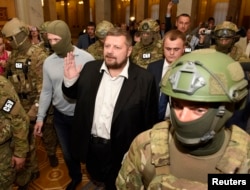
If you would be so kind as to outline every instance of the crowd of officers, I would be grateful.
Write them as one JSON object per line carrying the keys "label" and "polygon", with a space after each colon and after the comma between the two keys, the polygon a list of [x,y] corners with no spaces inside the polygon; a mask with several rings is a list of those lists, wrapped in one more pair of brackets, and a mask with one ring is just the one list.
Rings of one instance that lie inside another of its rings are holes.
{"label": "crowd of officers", "polygon": [[[35,138],[33,134],[33,130],[39,105],[39,96],[42,88],[43,72],[43,63],[46,58],[53,53],[49,42],[46,38],[46,28],[51,22],[46,22],[35,29],[30,27],[17,18],[13,18],[4,25],[1,31],[11,49],[11,53],[5,67],[4,76],[0,76],[0,105],[1,103],[0,118],[0,178],[1,190],[10,190],[13,184],[17,185],[19,190],[27,189],[30,182],[39,177],[39,171],[36,150]],[[190,16],[186,14],[182,14],[177,17],[175,25],[176,29],[184,33],[186,37],[186,48],[184,54],[189,54],[190,51],[209,47],[230,56],[234,61],[249,62],[249,55],[245,54],[245,50],[235,44],[240,38],[240,31],[236,25],[229,21],[225,21],[214,26],[209,27],[202,24],[194,31],[190,32]],[[133,34],[139,31],[140,36],[138,41],[134,43],[133,49],[130,58],[132,62],[146,69],[150,63],[164,58],[163,41],[160,32],[160,26],[158,22],[150,18],[147,18],[140,22],[137,30]],[[111,23],[104,20],[96,25],[92,23],[87,27],[87,33],[81,34],[78,41],[77,46],[87,51],[97,60],[103,60],[103,49],[105,37],[109,30],[116,27]],[[53,105],[51,105],[46,118],[45,127],[43,127],[43,140],[51,166],[55,167],[59,164],[56,156],[57,138],[53,125]],[[32,43],[29,37],[32,30],[37,30],[42,38],[40,43],[36,44]],[[168,5],[165,26],[165,32],[172,29],[170,24],[172,3]],[[89,29],[92,36],[87,35]],[[243,120],[240,116],[237,120]],[[127,175],[125,171],[121,175]],[[246,125],[240,127],[245,129]],[[86,44],[81,47],[81,43]],[[175,51],[174,49],[168,51]],[[126,164],[129,164],[127,160]]]}

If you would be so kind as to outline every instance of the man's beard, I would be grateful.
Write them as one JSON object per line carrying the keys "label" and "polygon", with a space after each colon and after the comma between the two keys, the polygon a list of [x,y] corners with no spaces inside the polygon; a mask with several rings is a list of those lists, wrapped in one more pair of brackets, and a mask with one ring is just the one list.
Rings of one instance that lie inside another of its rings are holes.
{"label": "man's beard", "polygon": [[[117,59],[113,59],[116,61],[114,62],[110,63],[112,62],[107,62],[105,58],[105,63],[108,68],[111,69],[118,69],[124,67],[124,65],[126,65],[128,58],[127,57],[121,62],[119,63],[115,60]],[[106,59],[106,56],[105,57]]]}

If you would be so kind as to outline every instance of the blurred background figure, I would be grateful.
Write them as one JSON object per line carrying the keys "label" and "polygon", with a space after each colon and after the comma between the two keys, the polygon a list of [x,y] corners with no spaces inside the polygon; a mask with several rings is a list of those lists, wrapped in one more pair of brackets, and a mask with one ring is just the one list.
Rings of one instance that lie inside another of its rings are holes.
{"label": "blurred background figure", "polygon": [[86,33],[85,32],[79,36],[78,41],[76,46],[81,49],[82,49],[86,50],[90,45],[95,43],[97,40],[97,38],[95,34],[96,24],[93,22],[89,22],[87,26]]}
{"label": "blurred background figure", "polygon": [[248,58],[250,58],[250,26],[249,26],[246,31],[246,35],[245,36],[240,38],[239,42],[235,43],[238,45],[243,49],[243,51]]}
{"label": "blurred background figure", "polygon": [[30,30],[29,37],[30,40],[33,45],[40,45],[42,43],[42,39],[41,39],[39,31],[37,27],[33,26],[29,27]]}
{"label": "blurred background figure", "polygon": [[93,44],[89,46],[87,50],[96,60],[100,60],[103,59],[103,54],[104,38],[105,38],[108,31],[112,28],[114,28],[114,26],[111,22],[104,20],[98,23],[96,28],[95,35],[97,36],[98,40]]}
{"label": "blurred background figure", "polygon": [[5,73],[6,62],[10,54],[10,52],[5,49],[5,42],[3,36],[0,36],[0,75],[4,75]]}

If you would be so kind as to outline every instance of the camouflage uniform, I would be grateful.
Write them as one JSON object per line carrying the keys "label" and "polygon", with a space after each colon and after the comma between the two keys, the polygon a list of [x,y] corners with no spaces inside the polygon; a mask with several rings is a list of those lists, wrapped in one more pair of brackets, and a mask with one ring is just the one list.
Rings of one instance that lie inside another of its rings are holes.
{"label": "camouflage uniform", "polygon": [[[161,82],[161,92],[170,97],[170,110],[171,122],[168,120],[154,125],[153,128],[140,134],[134,139],[124,160],[116,181],[117,189],[185,189],[189,190],[198,189],[208,189],[208,180],[207,176],[209,173],[226,174],[248,174],[250,171],[250,135],[236,125],[232,125],[227,128],[225,127],[226,123],[237,109],[243,106],[248,92],[247,87],[248,83],[244,78],[244,73],[240,64],[236,62],[230,57],[220,52],[210,49],[203,49],[186,54],[182,56],[172,64],[164,76]],[[204,110],[203,114],[200,114],[200,110]],[[199,117],[195,117],[199,111]]]}
{"label": "camouflage uniform", "polygon": [[136,43],[131,54],[131,58],[132,62],[146,69],[149,63],[162,59],[163,59],[163,51],[162,47],[163,43],[162,40],[156,40],[158,41],[154,41],[150,46],[145,46],[140,43]]}
{"label": "camouflage uniform", "polygon": [[[157,124],[150,130],[144,132],[137,137],[132,144],[129,152],[124,161],[116,182],[117,190],[132,189],[134,190],[139,189],[185,189],[189,190],[200,189],[208,189],[207,184],[197,181],[188,180],[189,176],[187,178],[179,178],[171,174],[169,165],[170,161],[169,146],[173,138],[173,131],[170,130],[171,126],[169,121],[164,121]],[[226,129],[230,132],[231,136],[230,140],[222,157],[216,165],[217,173],[233,174],[234,173],[247,173],[250,168],[250,136],[241,129],[235,126],[230,127],[232,128]],[[204,171],[203,175],[207,176],[207,171]],[[190,171],[190,176],[193,175]],[[173,165],[176,163],[170,163]]]}
{"label": "camouflage uniform", "polygon": [[[17,173],[16,183],[20,186],[27,186],[30,181],[38,177],[39,173],[38,162],[36,154],[36,147],[35,139],[33,133],[34,123],[36,118],[38,107],[39,96],[42,88],[42,69],[44,60],[48,56],[44,50],[44,49],[36,45],[32,45],[27,37],[29,32],[25,24],[16,18],[14,18],[5,24],[1,32],[7,37],[12,39],[10,42],[13,47],[14,47],[9,58],[7,62],[6,70],[7,78],[10,80],[19,96],[22,105],[30,118],[31,122],[29,129],[28,139],[29,143],[29,152],[28,152],[25,164],[25,169]],[[46,146],[54,147],[54,143],[56,135],[55,134],[51,144]],[[51,131],[54,129],[49,126],[47,129]]]}
{"label": "camouflage uniform", "polygon": [[104,20],[100,22],[99,22],[96,27],[95,34],[97,36],[98,40],[93,44],[88,47],[87,52],[89,52],[96,60],[100,60],[104,59],[103,54],[103,45],[104,45],[103,41],[106,36],[107,33],[109,29],[114,28],[113,24],[105,20]]}
{"label": "camouflage uniform", "polygon": [[1,151],[0,158],[0,190],[11,190],[11,187],[15,179],[15,175],[16,173],[15,168],[11,166],[11,159],[13,155],[21,158],[25,158],[29,148],[29,145],[27,140],[29,121],[29,119],[25,111],[22,106],[18,97],[11,83],[4,77],[0,75],[0,84],[1,88],[0,93],[0,108],[1,106],[0,115],[0,153]]}
{"label": "camouflage uniform", "polygon": [[96,41],[96,42],[88,47],[87,52],[89,52],[96,60],[100,60],[104,59],[103,54],[103,43],[99,40]]}
{"label": "camouflage uniform", "polygon": [[[239,39],[241,37],[237,33],[239,30],[235,24],[231,22],[227,21],[225,21],[222,23],[217,25],[214,30],[213,36],[215,39],[216,45],[212,45],[211,48],[216,49],[216,50],[227,54],[231,57],[236,61],[250,61],[244,53],[242,48],[239,45],[235,44]],[[226,46],[221,45],[220,40],[221,39],[232,39],[232,42]]]}
{"label": "camouflage uniform", "polygon": [[[163,43],[159,36],[159,26],[157,22],[155,20],[151,19],[145,19],[140,23],[139,28],[139,32],[141,32],[141,38],[140,42],[137,42],[134,46],[130,57],[131,57],[132,62],[144,68],[147,68],[148,64],[155,61],[159,60],[163,58]],[[144,44],[143,39],[143,33],[148,33],[149,35],[150,36],[146,37],[150,42],[146,44]]]}

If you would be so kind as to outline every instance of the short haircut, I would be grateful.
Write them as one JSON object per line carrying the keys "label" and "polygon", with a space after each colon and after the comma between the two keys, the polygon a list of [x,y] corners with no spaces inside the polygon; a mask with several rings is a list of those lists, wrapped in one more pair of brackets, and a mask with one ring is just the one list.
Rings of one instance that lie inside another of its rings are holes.
{"label": "short haircut", "polygon": [[118,27],[114,27],[116,28],[111,28],[107,33],[106,37],[105,38],[108,36],[124,36],[126,39],[126,43],[128,46],[132,46],[132,38],[129,32],[126,31]]}
{"label": "short haircut", "polygon": [[177,15],[177,20],[181,17],[188,17],[191,21],[191,16],[190,15],[186,13],[184,13],[180,14],[178,17]]}
{"label": "short haircut", "polygon": [[208,20],[208,22],[213,21],[215,21],[214,17],[209,17]]}
{"label": "short haircut", "polygon": [[96,26],[95,22],[90,21],[87,26],[92,26],[96,28]]}
{"label": "short haircut", "polygon": [[166,39],[170,39],[170,41],[173,41],[177,39],[181,39],[185,45],[186,39],[186,35],[180,31],[175,29],[176,30],[171,30],[165,33],[164,38],[163,36],[163,41],[164,43]]}

